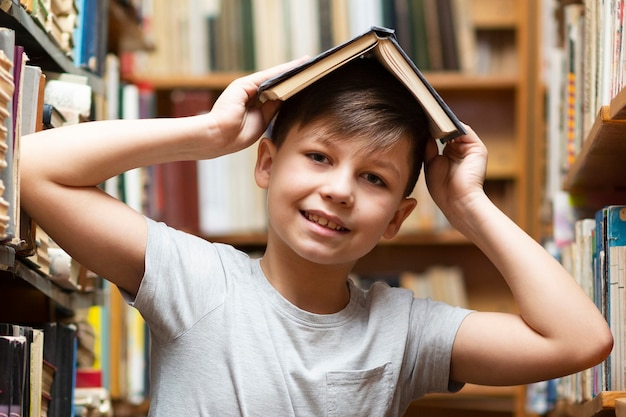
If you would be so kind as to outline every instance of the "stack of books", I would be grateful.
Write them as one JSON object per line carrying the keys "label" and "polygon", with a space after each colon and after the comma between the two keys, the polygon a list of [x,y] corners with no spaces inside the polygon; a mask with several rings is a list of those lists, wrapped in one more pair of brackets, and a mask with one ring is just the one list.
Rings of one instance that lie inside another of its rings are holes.
{"label": "stack of books", "polygon": [[[12,99],[14,89],[12,63],[10,59],[6,56],[4,52],[0,50],[0,170],[7,168],[6,154],[8,149],[7,138],[7,129],[4,122],[11,115],[9,107]],[[0,178],[0,240],[6,239],[6,232],[10,222],[9,209],[10,205],[3,197],[5,186]]]}

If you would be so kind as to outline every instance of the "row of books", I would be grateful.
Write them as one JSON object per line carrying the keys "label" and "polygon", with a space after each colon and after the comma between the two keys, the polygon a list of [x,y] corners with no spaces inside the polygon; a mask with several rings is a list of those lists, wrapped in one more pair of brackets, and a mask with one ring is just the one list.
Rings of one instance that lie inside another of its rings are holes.
{"label": "row of books", "polygon": [[463,271],[460,267],[456,266],[432,265],[422,272],[410,271],[393,272],[386,275],[379,274],[372,276],[363,275],[357,276],[353,276],[353,280],[360,286],[364,288],[368,288],[374,283],[378,281],[383,281],[392,286],[400,287],[408,289],[412,291],[415,298],[431,299],[444,302],[454,306],[458,306],[468,308],[469,306]]}
{"label": "row of books", "polygon": [[73,289],[78,288],[78,278],[82,270],[35,225],[27,214],[22,211],[19,198],[19,166],[21,137],[41,130],[79,122],[90,117],[92,102],[92,92],[86,78],[81,76],[45,72],[39,67],[28,64],[29,58],[23,47],[17,43],[14,30],[0,27],[0,50],[3,54],[5,68],[11,68],[4,78],[10,81],[0,83],[0,97],[10,97],[8,104],[1,108],[6,109],[2,132],[4,137],[2,142],[6,144],[0,178],[4,187],[2,196],[8,205],[7,214],[0,219],[6,219],[2,237],[2,243],[13,247],[18,255],[30,261],[45,275],[66,288]]}
{"label": "row of books", "polygon": [[[494,36],[481,36],[488,32],[476,30],[471,11],[476,0],[238,0],[204,2],[200,0],[182,0],[177,3],[176,13],[172,13],[166,1],[143,2],[141,12],[147,37],[158,47],[154,52],[134,54],[134,72],[159,75],[204,74],[213,71],[248,71],[265,68],[306,55],[313,56],[366,31],[373,25],[396,29],[399,42],[423,71],[449,70],[475,72],[503,71],[503,65],[513,72],[515,68],[514,43],[500,31]],[[488,6],[490,13],[503,7]]]}
{"label": "row of books", "polygon": [[611,205],[597,211],[594,217],[581,218],[575,222],[575,237],[571,244],[564,247],[561,252],[562,262],[604,315],[614,335],[614,348],[607,360],[593,368],[561,379],[560,384],[560,395],[571,402],[580,402],[589,400],[602,391],[626,391],[626,371],[624,365],[626,358],[626,232],[626,205]]}
{"label": "row of books", "polygon": [[76,326],[53,323],[43,324],[40,328],[6,323],[0,325],[0,414],[10,416],[38,417],[42,416],[57,417],[73,415],[73,396],[76,362],[77,343]]}
{"label": "row of books", "polygon": [[[8,168],[7,159],[8,148],[6,123],[8,123],[7,119],[10,117],[9,106],[11,102],[13,94],[13,71],[12,64],[3,51],[0,51],[0,124],[4,127],[0,132],[0,171]],[[2,179],[0,179],[0,239],[6,240],[7,236],[7,230],[10,226],[11,218],[9,214],[10,203],[3,197],[5,187]]]}
{"label": "row of books", "polygon": [[6,147],[7,151],[4,156],[5,166],[0,174],[4,188],[3,196],[8,204],[7,222],[2,241],[20,250],[24,250],[24,246],[27,245],[20,226],[21,222],[19,200],[19,152],[21,135],[34,131],[38,114],[36,110],[38,106],[36,101],[39,94],[39,87],[41,72],[38,68],[27,65],[28,59],[23,47],[15,43],[15,34],[11,29],[0,28],[0,48],[3,52],[6,59],[6,67],[11,68],[11,83],[4,83],[2,87],[4,93],[10,98],[6,108],[8,116],[4,118],[4,127]]}
{"label": "row of books", "polygon": [[549,96],[551,113],[550,136],[558,138],[558,151],[554,152],[554,163],[564,171],[573,163],[603,106],[608,106],[624,87],[626,80],[626,71],[624,55],[626,46],[625,15],[623,11],[626,4],[624,0],[571,2],[562,6],[562,21],[559,37],[563,39],[563,45],[551,46],[550,55],[552,71]]}
{"label": "row of books", "polygon": [[56,44],[60,50],[73,60],[75,66],[87,69],[99,75],[103,75],[105,55],[107,50],[108,32],[109,0],[13,0],[5,3],[5,12],[10,7],[22,7],[43,30]]}

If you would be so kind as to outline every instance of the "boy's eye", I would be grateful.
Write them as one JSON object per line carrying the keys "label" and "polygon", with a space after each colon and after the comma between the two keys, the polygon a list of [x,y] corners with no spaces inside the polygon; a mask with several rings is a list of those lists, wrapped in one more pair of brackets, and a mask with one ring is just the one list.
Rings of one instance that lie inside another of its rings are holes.
{"label": "boy's eye", "polygon": [[375,174],[369,173],[363,175],[363,177],[369,182],[375,185],[384,186],[386,185],[383,179],[379,176]]}
{"label": "boy's eye", "polygon": [[312,152],[312,153],[307,154],[307,157],[316,162],[323,163],[327,162],[328,160],[328,158],[324,155],[320,153],[316,152]]}

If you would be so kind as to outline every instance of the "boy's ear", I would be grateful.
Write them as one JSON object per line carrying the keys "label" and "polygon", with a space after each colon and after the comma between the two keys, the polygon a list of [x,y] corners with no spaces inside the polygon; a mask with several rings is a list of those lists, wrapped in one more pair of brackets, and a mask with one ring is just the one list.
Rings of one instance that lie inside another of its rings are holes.
{"label": "boy's ear", "polygon": [[257,152],[257,159],[254,174],[256,183],[260,188],[267,189],[269,185],[271,167],[276,150],[276,147],[270,139],[265,137],[260,140]]}
{"label": "boy's ear", "polygon": [[396,236],[399,231],[402,224],[410,214],[417,205],[417,200],[413,198],[404,198],[401,202],[392,219],[388,225],[383,235],[383,238],[390,239]]}

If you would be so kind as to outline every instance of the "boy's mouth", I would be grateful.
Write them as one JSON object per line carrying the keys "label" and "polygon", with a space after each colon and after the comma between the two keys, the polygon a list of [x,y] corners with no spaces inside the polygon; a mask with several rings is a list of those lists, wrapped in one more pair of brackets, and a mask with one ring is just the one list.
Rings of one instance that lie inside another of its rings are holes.
{"label": "boy's mouth", "polygon": [[305,218],[310,221],[318,224],[329,229],[337,231],[344,232],[348,231],[348,229],[324,217],[318,215],[303,211],[302,213]]}

